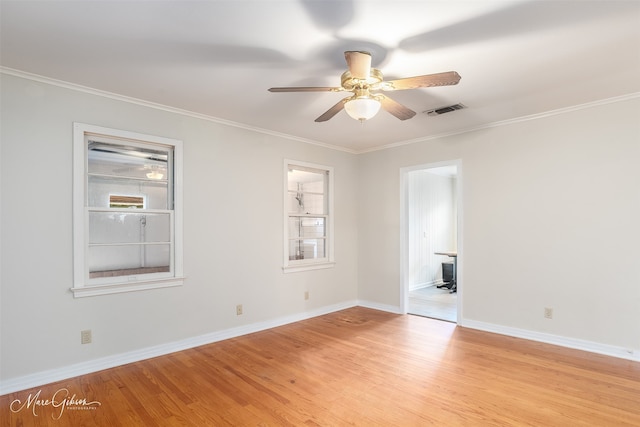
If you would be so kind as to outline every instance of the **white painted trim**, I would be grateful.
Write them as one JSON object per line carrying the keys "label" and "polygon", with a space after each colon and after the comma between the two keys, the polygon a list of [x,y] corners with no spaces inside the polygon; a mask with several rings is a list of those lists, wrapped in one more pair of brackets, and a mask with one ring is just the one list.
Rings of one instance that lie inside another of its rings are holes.
{"label": "white painted trim", "polygon": [[305,265],[283,266],[282,268],[284,273],[293,273],[305,271],[333,268],[335,266],[335,262],[324,262],[322,263],[318,263]]}
{"label": "white painted trim", "polygon": [[168,278],[162,278],[154,280],[137,281],[130,283],[122,283],[99,285],[90,285],[70,288],[73,293],[75,298],[86,297],[119,293],[154,289],[171,287],[182,286],[184,281],[184,277],[170,277]]}
{"label": "white painted trim", "polygon": [[[75,298],[168,287],[183,285],[183,251],[182,196],[183,186],[183,144],[181,140],[81,123],[73,122],[73,228],[74,262],[73,267],[74,275],[71,290]],[[162,145],[173,149],[173,208],[171,212],[171,274],[163,274],[147,275],[146,279],[123,281],[126,277],[90,280],[88,273],[88,258],[89,210],[85,205],[88,191],[85,175],[87,171],[87,137],[116,138],[127,140],[134,146]],[[142,141],[144,144],[132,141]]]}
{"label": "white painted trim", "polygon": [[0,73],[68,89],[115,100],[177,114],[216,123],[247,130],[304,143],[353,154],[358,154],[355,150],[300,137],[240,123],[186,110],[127,96],[88,87],[43,76],[5,67],[0,67]]}
{"label": "white painted trim", "polygon": [[359,150],[355,154],[361,154],[383,150],[423,142],[434,140],[481,130],[497,127],[506,126],[517,123],[535,120],[599,106],[613,103],[622,102],[633,99],[640,98],[640,91],[619,96],[595,101],[577,105],[514,118],[501,121],[487,123],[473,127],[446,132],[426,137],[421,137],[413,139],[385,145],[369,149]]}
{"label": "white painted trim", "polygon": [[[458,326],[503,335],[539,342],[585,351],[598,354],[640,362],[640,349],[631,349],[583,340],[511,327],[467,319],[458,317]],[[358,300],[357,305],[364,307],[397,314],[406,315],[399,306],[395,306],[364,300]]]}
{"label": "white painted trim", "polygon": [[[99,371],[208,344],[320,316],[357,306],[398,314],[402,314],[400,307],[364,300],[347,301],[316,309],[274,319],[215,332],[178,341],[140,349],[129,352],[78,363],[64,367],[38,372],[0,382],[0,396],[66,379]],[[576,349],[634,361],[640,361],[640,349],[630,349],[587,341],[531,331],[467,319],[463,319],[458,325],[468,328]]]}
{"label": "white painted trim", "polygon": [[406,167],[400,169],[399,174],[400,207],[399,230],[399,238],[400,242],[399,255],[399,287],[400,285],[399,294],[400,301],[399,312],[406,315],[408,311],[408,297],[409,282],[408,277],[409,265],[408,252],[409,254],[408,218],[409,204],[408,183],[408,174],[414,167]]}
{"label": "white painted trim", "polygon": [[[329,268],[335,267],[334,244],[334,179],[334,168],[330,166],[288,159],[284,159],[283,174],[283,273],[288,273]],[[303,262],[296,261],[292,262],[289,261],[289,235],[288,172],[290,166],[296,166],[328,172],[327,195],[327,211],[326,215],[327,219],[326,242],[327,242],[326,249],[328,256],[315,261],[311,260]]]}
{"label": "white painted trim", "polygon": [[414,287],[409,287],[409,292],[429,287],[435,286],[439,286],[445,283],[443,281],[442,279],[436,279],[436,280],[425,282],[419,283],[412,286]]}
{"label": "white painted trim", "polygon": [[460,325],[469,328],[508,336],[570,348],[634,361],[640,361],[640,349],[631,349],[584,340],[522,329],[467,319],[463,319]]}
{"label": "white painted trim", "polygon": [[392,313],[397,314],[404,314],[399,306],[395,306],[371,301],[363,300],[358,300],[357,305],[363,307],[383,311]]}
{"label": "white painted trim", "polygon": [[0,395],[2,395],[43,385],[58,381],[107,369],[200,346],[205,345],[240,336],[297,322],[353,307],[357,305],[357,301],[347,301],[308,311],[232,328],[168,343],[140,349],[124,353],[78,363],[72,365],[35,373],[3,381],[0,385]]}
{"label": "white painted trim", "polygon": [[523,122],[570,112],[633,99],[640,97],[640,91],[616,97],[609,98],[545,112],[481,125],[465,129],[446,132],[431,136],[402,141],[369,149],[355,150],[283,133],[248,125],[194,112],[122,95],[92,88],[55,79],[6,67],[0,67],[0,73],[52,85],[107,98],[160,110],[239,128],[273,136],[353,154],[362,154],[418,143],[495,127],[504,126],[516,123]]}
{"label": "white painted trim", "polygon": [[464,207],[463,198],[464,176],[463,159],[459,159],[454,162],[457,168],[456,185],[456,208],[457,218],[456,231],[457,241],[456,241],[458,256],[456,261],[457,311],[456,323],[460,324],[464,317],[464,258],[464,219]]}
{"label": "white painted trim", "polygon": [[172,232],[174,244],[173,247],[172,261],[174,266],[174,274],[176,278],[182,278],[184,275],[184,236],[183,217],[184,213],[183,209],[184,183],[184,159],[183,142],[179,140],[173,146],[174,150],[173,163],[173,213]]}

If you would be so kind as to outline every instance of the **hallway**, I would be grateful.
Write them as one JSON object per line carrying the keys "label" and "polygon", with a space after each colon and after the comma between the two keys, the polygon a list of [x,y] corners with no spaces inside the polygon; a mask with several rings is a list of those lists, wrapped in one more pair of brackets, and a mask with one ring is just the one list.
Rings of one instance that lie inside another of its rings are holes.
{"label": "hallway", "polygon": [[449,293],[448,288],[437,288],[437,286],[427,286],[409,292],[409,298],[408,313],[425,317],[443,320],[456,323],[457,321],[457,293]]}

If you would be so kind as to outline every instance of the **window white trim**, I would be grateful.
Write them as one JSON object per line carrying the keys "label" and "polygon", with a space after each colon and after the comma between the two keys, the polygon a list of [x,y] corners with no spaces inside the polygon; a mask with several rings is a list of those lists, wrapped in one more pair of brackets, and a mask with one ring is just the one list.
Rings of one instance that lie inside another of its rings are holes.
{"label": "window white trim", "polygon": [[311,263],[307,265],[284,266],[282,270],[286,273],[292,273],[306,271],[324,269],[332,268],[335,266],[335,262],[329,261],[325,261],[323,262]]}
{"label": "window white trim", "polygon": [[[288,159],[284,159],[283,175],[283,272],[289,273],[320,269],[331,268],[335,266],[334,249],[334,172],[333,167]],[[311,217],[322,217],[326,219],[326,236],[325,241],[326,257],[322,258],[303,260],[289,260],[289,217],[290,219],[288,192],[288,173],[291,168],[306,168],[312,170],[319,170],[327,172],[326,193],[326,213],[316,215],[310,214]]]}
{"label": "window white trim", "polygon": [[[71,289],[75,298],[174,286],[182,285],[184,279],[183,264],[183,209],[182,204],[183,184],[182,180],[183,174],[182,164],[183,154],[182,141],[173,139],[108,128],[81,123],[73,123],[73,214],[74,280]],[[134,141],[173,147],[174,154],[173,171],[173,205],[171,227],[172,249],[170,255],[171,273],[145,275],[140,278],[134,275],[121,276],[122,280],[106,282],[98,280],[89,281],[88,266],[89,210],[86,205],[88,188],[86,177],[88,164],[86,138],[90,135],[111,139],[124,140],[136,146]]]}

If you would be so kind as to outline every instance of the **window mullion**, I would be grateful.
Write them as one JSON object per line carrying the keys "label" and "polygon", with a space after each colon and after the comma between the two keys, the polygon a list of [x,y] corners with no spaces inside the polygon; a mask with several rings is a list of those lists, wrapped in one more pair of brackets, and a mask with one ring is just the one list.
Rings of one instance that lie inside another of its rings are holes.
{"label": "window mullion", "polygon": [[120,213],[127,214],[134,214],[132,213],[141,214],[146,214],[144,213],[153,214],[170,214],[170,215],[174,212],[170,210],[160,209],[143,209],[111,208],[93,207],[89,207],[86,209],[90,212]]}

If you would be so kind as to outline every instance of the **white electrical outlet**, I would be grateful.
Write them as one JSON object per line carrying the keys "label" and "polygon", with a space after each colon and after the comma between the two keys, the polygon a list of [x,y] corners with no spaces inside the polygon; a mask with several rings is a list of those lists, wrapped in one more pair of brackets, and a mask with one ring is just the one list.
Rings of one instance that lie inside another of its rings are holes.
{"label": "white electrical outlet", "polygon": [[544,310],[544,317],[548,319],[552,319],[553,317],[553,308],[545,307]]}
{"label": "white electrical outlet", "polygon": [[242,315],[243,313],[243,308],[242,304],[240,304],[236,306],[236,314],[238,315]]}
{"label": "white electrical outlet", "polygon": [[90,330],[84,330],[82,331],[81,332],[81,344],[88,344],[92,342],[92,331]]}
{"label": "white electrical outlet", "polygon": [[307,300],[309,300],[309,292],[307,291],[305,291],[304,295],[304,299]]}

